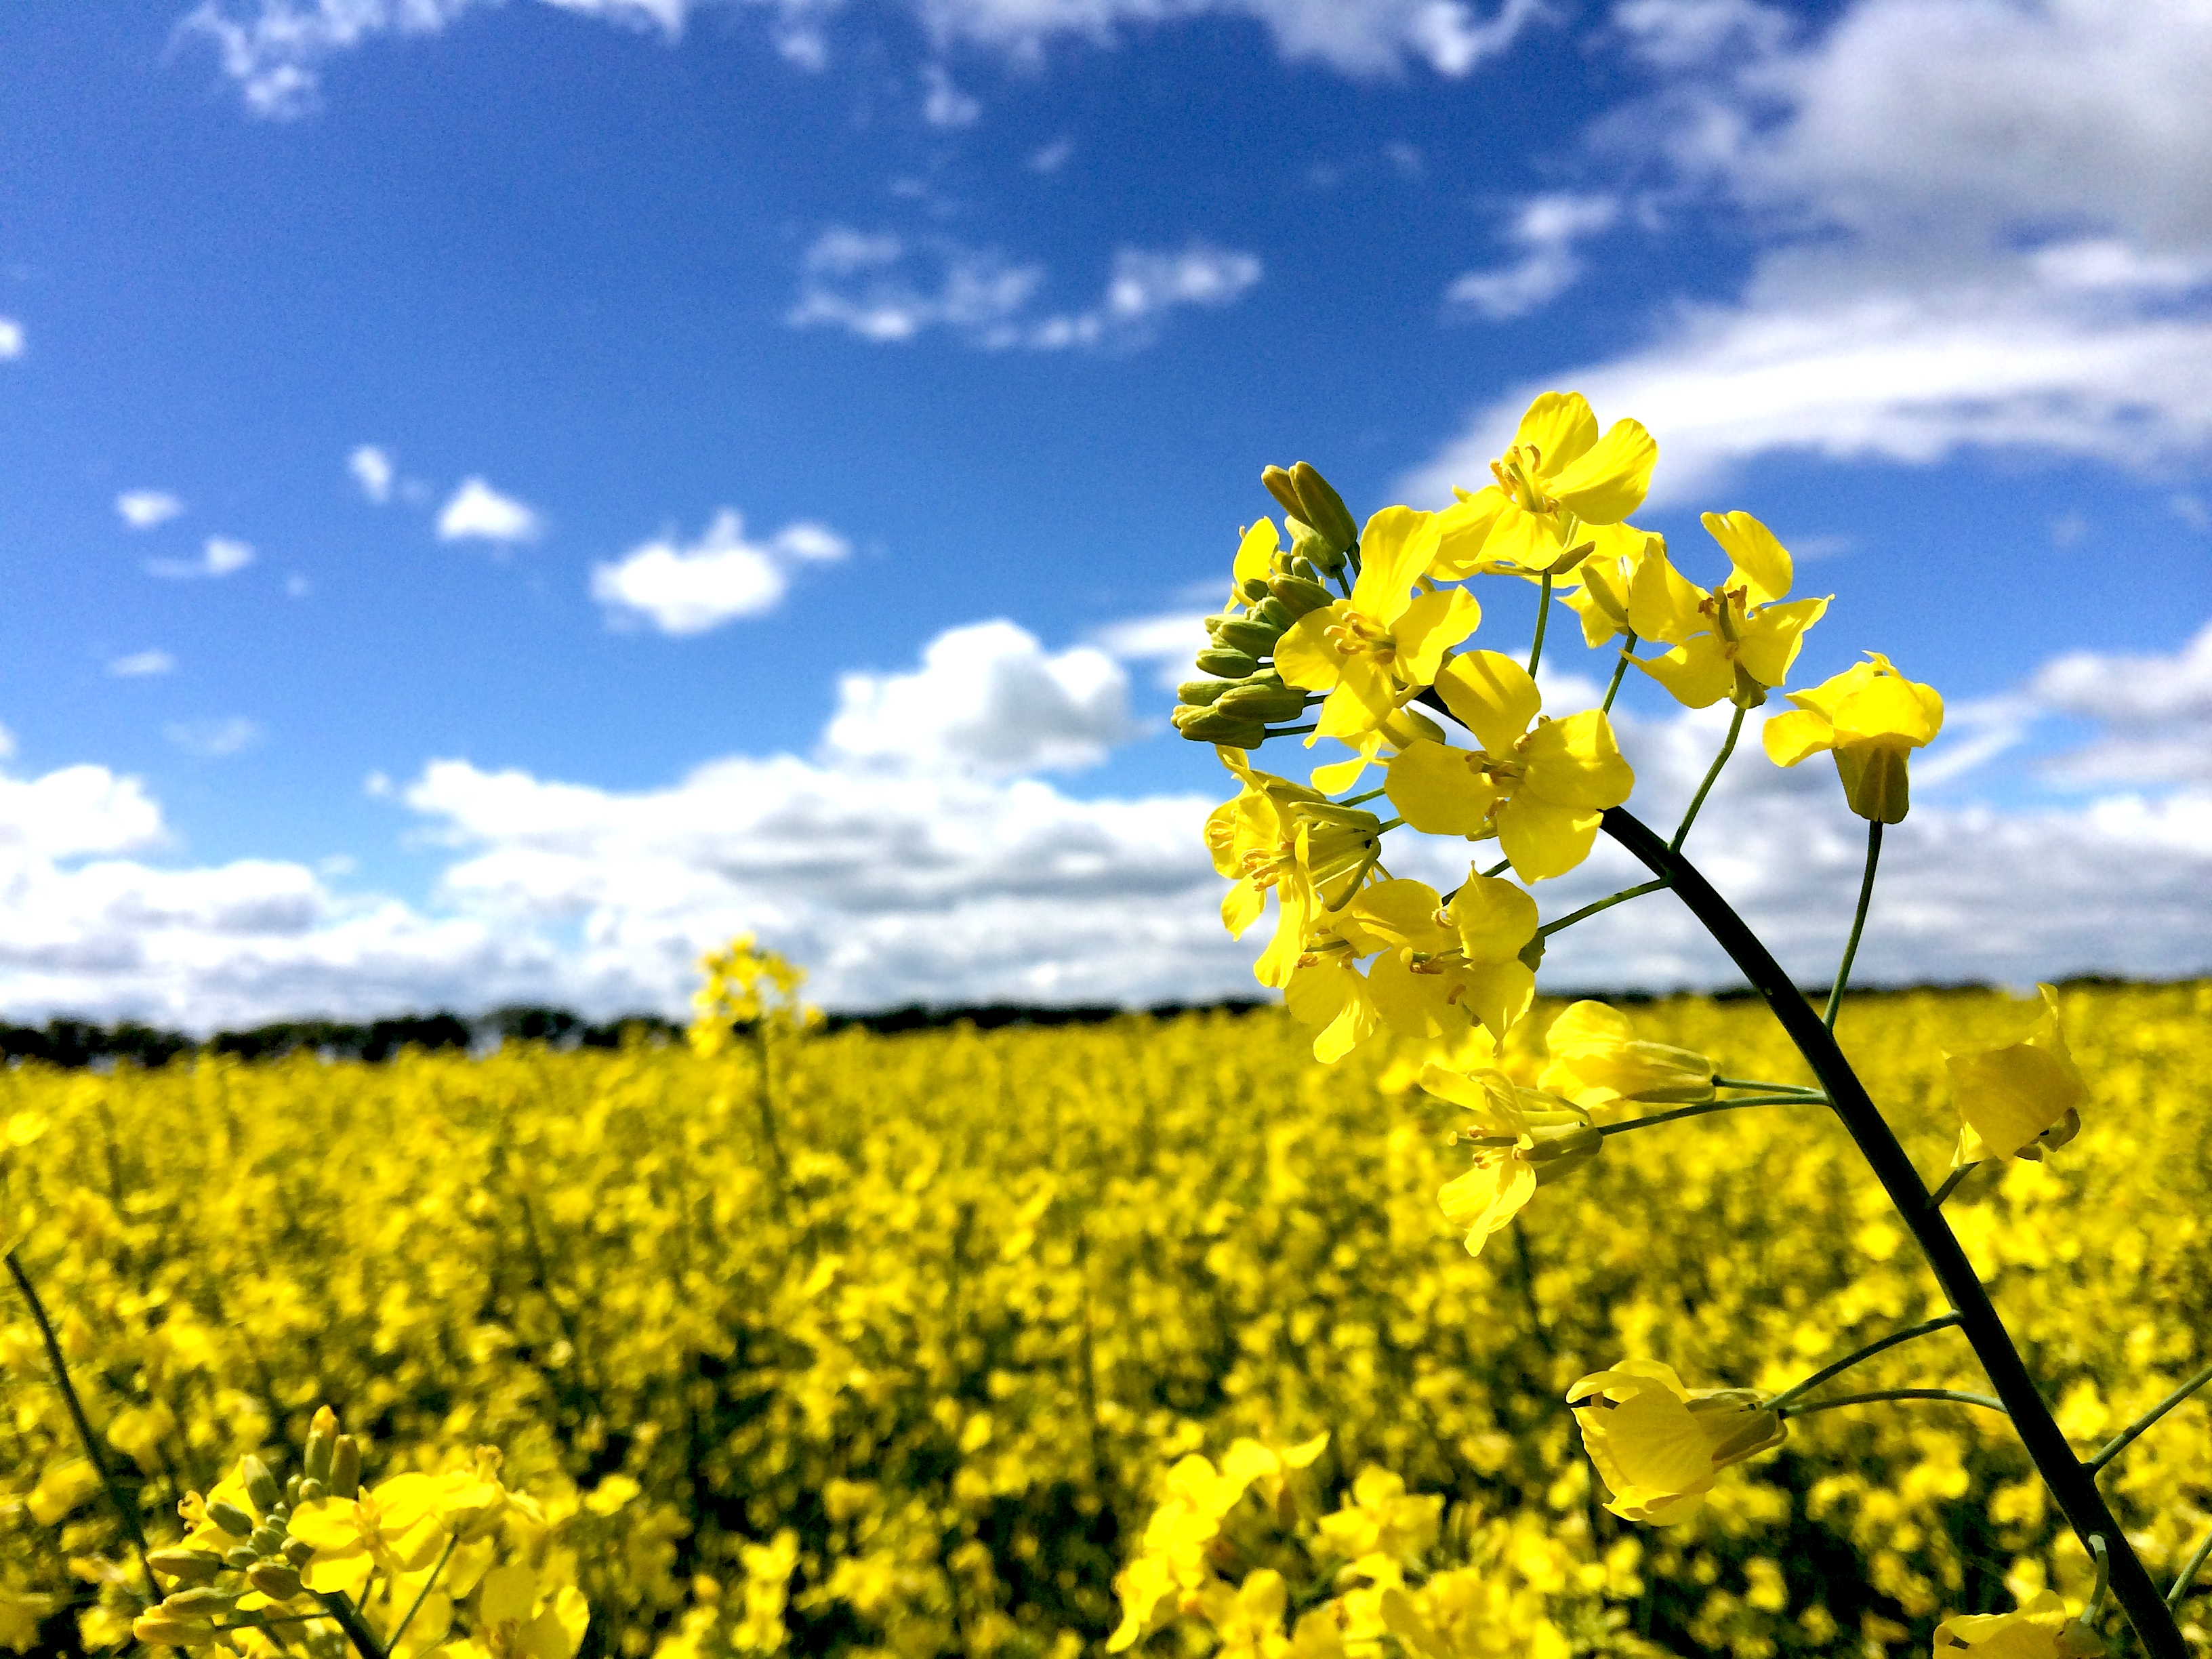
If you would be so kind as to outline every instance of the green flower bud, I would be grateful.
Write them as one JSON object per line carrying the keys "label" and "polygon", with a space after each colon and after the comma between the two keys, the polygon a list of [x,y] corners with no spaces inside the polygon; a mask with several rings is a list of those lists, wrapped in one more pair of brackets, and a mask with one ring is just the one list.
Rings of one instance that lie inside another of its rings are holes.
{"label": "green flower bud", "polygon": [[237,1601],[237,1593],[201,1587],[185,1589],[170,1595],[160,1605],[158,1611],[166,1616],[208,1617],[228,1611]]}
{"label": "green flower bud", "polygon": [[360,1447],[355,1437],[342,1434],[335,1442],[331,1470],[327,1481],[331,1497],[342,1499],[353,1499],[357,1493],[362,1464]]}
{"label": "green flower bud", "polygon": [[1277,721],[1291,720],[1304,711],[1304,692],[1296,688],[1273,688],[1249,682],[1233,687],[1213,705],[1214,711],[1240,720]]}
{"label": "green flower bud", "polygon": [[1257,577],[1245,579],[1239,589],[1240,595],[1249,604],[1266,599],[1268,590],[1266,580]]}
{"label": "green flower bud", "polygon": [[1316,586],[1321,586],[1323,572],[1310,559],[1294,556],[1291,567],[1291,573],[1293,577]]}
{"label": "green flower bud", "polygon": [[1204,707],[1211,705],[1235,684],[1240,683],[1218,679],[1205,679],[1182,683],[1177,688],[1177,698],[1180,704],[1191,707]]}
{"label": "green flower bud", "polygon": [[1293,620],[1317,610],[1325,609],[1334,601],[1329,592],[1317,582],[1294,576],[1274,578],[1267,586],[1272,599],[1291,613]]}
{"label": "green flower bud", "polygon": [[303,1478],[296,1474],[287,1479],[284,1486],[283,1504],[288,1507],[295,1507],[301,1500],[299,1495]]}
{"label": "green flower bud", "polygon": [[1294,518],[1285,520],[1291,533],[1294,569],[1299,562],[1310,563],[1320,570],[1334,574],[1341,570],[1347,556],[1344,551],[1331,545],[1327,539],[1304,520]]}
{"label": "green flower bud", "polygon": [[250,1546],[241,1544],[228,1550],[223,1558],[227,1565],[233,1569],[248,1569],[261,1558]]}
{"label": "green flower bud", "polygon": [[303,1479],[327,1482],[333,1444],[337,1434],[337,1419],[331,1408],[326,1404],[318,1408],[312,1421],[303,1455]]}
{"label": "green flower bud", "polygon": [[1175,722],[1185,738],[1246,749],[1258,748],[1266,737],[1264,726],[1257,720],[1242,720],[1223,714],[1213,708],[1177,709]]}
{"label": "green flower bud", "polygon": [[283,1601],[299,1594],[302,1587],[299,1574],[292,1566],[274,1560],[264,1560],[246,1571],[247,1581],[255,1590],[275,1600]]}
{"label": "green flower bud", "polygon": [[1249,613],[1253,619],[1273,629],[1278,635],[1290,627],[1299,615],[1271,594],[1264,594],[1249,605]]}
{"label": "green flower bud", "polygon": [[217,1499],[208,1504],[206,1507],[207,1518],[223,1532],[234,1537],[245,1538],[254,1529],[253,1518],[227,1500]]}
{"label": "green flower bud", "polygon": [[1280,627],[1272,627],[1256,617],[1231,620],[1213,632],[1216,646],[1244,651],[1255,658],[1271,651],[1283,631]]}
{"label": "green flower bud", "polygon": [[314,1553],[313,1547],[302,1539],[296,1537],[288,1537],[281,1553],[283,1559],[296,1568],[304,1568],[313,1558]]}
{"label": "green flower bud", "polygon": [[204,1550],[173,1547],[149,1552],[147,1564],[157,1573],[185,1584],[204,1583],[216,1577],[223,1569],[222,1559],[216,1553]]}
{"label": "green flower bud", "polygon": [[301,1479],[298,1484],[298,1501],[302,1504],[320,1500],[327,1495],[327,1489],[323,1481],[313,1479]]}
{"label": "green flower bud", "polygon": [[248,1497],[256,1510],[265,1514],[281,1501],[281,1492],[272,1474],[258,1457],[249,1455],[241,1459],[240,1474]]}
{"label": "green flower bud", "polygon": [[1295,515],[1303,515],[1305,509],[1291,472],[1279,466],[1270,465],[1264,468],[1261,476],[1262,485],[1286,512]]}
{"label": "green flower bud", "polygon": [[[1240,679],[1253,673],[1258,666],[1255,656],[1244,651],[1224,646],[1217,646],[1198,653],[1194,665],[1202,672],[1227,678]],[[337,1491],[337,1482],[333,1480],[333,1491]]]}
{"label": "green flower bud", "polygon": [[155,1611],[140,1615],[132,1625],[132,1634],[138,1641],[150,1647],[167,1646],[183,1648],[213,1644],[216,1635],[210,1623],[168,1618]]}
{"label": "green flower bud", "polygon": [[258,1557],[268,1557],[276,1554],[282,1547],[287,1535],[280,1529],[273,1526],[264,1525],[254,1529],[248,1538],[248,1547],[253,1550]]}
{"label": "green flower bud", "polygon": [[1358,527],[1338,493],[1310,464],[1300,460],[1291,470],[1291,479],[1303,507],[1298,515],[1324,538],[1336,552],[1349,550],[1358,540]]}

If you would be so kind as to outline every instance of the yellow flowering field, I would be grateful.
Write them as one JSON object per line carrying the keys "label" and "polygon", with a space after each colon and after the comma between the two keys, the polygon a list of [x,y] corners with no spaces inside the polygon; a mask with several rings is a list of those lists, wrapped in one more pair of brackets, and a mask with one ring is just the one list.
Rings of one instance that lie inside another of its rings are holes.
{"label": "yellow flowering field", "polygon": [[[150,1073],[0,1071],[0,1231],[48,1308],[87,1417],[156,1548],[253,1452],[286,1476],[325,1402],[360,1438],[371,1481],[491,1446],[588,1607],[472,1650],[496,1656],[806,1652],[1073,1654],[1117,1639],[1142,1651],[1297,1654],[1923,1653],[1943,1616],[2006,1609],[2049,1583],[2081,1601],[2091,1571],[1999,1415],[1942,1401],[1876,1403],[1795,1419],[1780,1446],[1723,1469],[1686,1520],[1644,1528],[1606,1512],[1565,1394],[1624,1358],[1664,1361],[1688,1384],[1784,1390],[1831,1358],[1948,1306],[1838,1122],[1813,1103],[1731,1112],[1616,1139],[1470,1256],[1437,1194],[1467,1164],[1449,1143],[1460,1109],[1414,1087],[1420,1055],[1377,1042],[1325,1068],[1288,1015],[1264,1012],[1055,1029],[791,1037],[704,1055],[680,1047],[404,1058],[385,1066],[197,1060]],[[2079,1138],[2045,1160],[1982,1170],[1946,1209],[2071,1438],[2086,1451],[2201,1364],[2212,1327],[2212,985],[2069,988],[2060,1011],[2092,1097]],[[118,1650],[130,1642],[131,1548],[80,1447],[27,1302],[0,1284],[0,1646]],[[1941,1056],[2016,1024],[2019,1006],[1994,994],[1923,992],[1854,999],[1838,1034],[1931,1182],[1957,1139]],[[2212,1519],[2212,1410],[2200,1395],[2148,1431],[2105,1483],[2146,1565],[2168,1579]],[[1805,1082],[1794,1051],[1759,1004],[1682,998],[1628,1008],[1638,1036],[1704,1051],[1732,1076]],[[1199,1512],[1204,1591],[1127,1621],[1115,1578]],[[1985,1386],[1957,1331],[1940,1331],[1856,1367],[1854,1388]],[[1352,1583],[1389,1585],[1426,1588],[1370,1626],[1300,1618]],[[1554,1003],[1515,1028],[1503,1069],[1533,1083]],[[270,1631],[259,1647],[319,1656],[337,1637]],[[2203,1586],[2181,1608],[2192,1642],[2212,1636]]]}

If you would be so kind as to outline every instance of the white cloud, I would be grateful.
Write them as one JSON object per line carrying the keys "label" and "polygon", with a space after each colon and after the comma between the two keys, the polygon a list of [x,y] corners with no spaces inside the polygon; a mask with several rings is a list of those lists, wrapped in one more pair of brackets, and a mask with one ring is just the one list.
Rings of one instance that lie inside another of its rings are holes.
{"label": "white cloud", "polygon": [[148,561],[145,567],[149,574],[167,580],[216,579],[229,575],[251,565],[257,556],[251,544],[234,538],[211,535],[204,543],[202,556],[198,559],[161,558]]}
{"label": "white cloud", "polygon": [[436,533],[441,540],[482,539],[504,545],[536,540],[544,530],[539,515],[526,504],[497,492],[482,477],[471,477],[464,481],[443,507],[436,521]]}
{"label": "white cloud", "polygon": [[0,315],[0,362],[21,356],[25,349],[26,341],[24,331],[17,319]]}
{"label": "white cloud", "polygon": [[1790,34],[1790,22],[1786,14],[1752,0],[1626,0],[1614,7],[1610,19],[1636,55],[1663,69],[1680,70],[1711,64],[1727,55],[1737,61],[1758,61],[1772,55]]}
{"label": "white cloud", "polygon": [[1008,621],[995,620],[945,631],[926,646],[919,668],[911,673],[849,673],[840,677],[838,709],[825,732],[825,750],[842,762],[857,762],[933,775],[952,772],[988,776],[1080,768],[1101,761],[1110,746],[1133,735],[1127,714],[1127,678],[1115,659],[1090,646],[1048,655],[1036,637]]}
{"label": "white cloud", "polygon": [[1153,663],[1155,684],[1166,689],[1198,676],[1194,660],[1197,653],[1211,644],[1202,612],[1192,611],[1160,614],[1121,620],[1095,630],[1091,642],[1116,660]]}
{"label": "white cloud", "polygon": [[2066,776],[2082,781],[2212,782],[2212,623],[2209,623],[2173,655],[2071,653],[2048,662],[2031,681],[2027,693],[2046,710],[2100,722],[2105,729],[2097,740],[2058,758],[2055,768]]}
{"label": "white cloud", "polygon": [[394,465],[388,453],[377,445],[363,444],[356,447],[349,455],[347,467],[364,496],[373,503],[381,505],[389,501],[396,475]]}
{"label": "white cloud", "polygon": [[845,556],[848,544],[823,526],[795,522],[760,544],[744,540],[741,514],[724,507],[694,544],[679,546],[671,536],[638,545],[616,562],[596,564],[590,578],[592,596],[618,622],[646,621],[663,633],[679,636],[700,634],[740,617],[760,615],[774,608],[788,587],[788,571],[794,563],[828,562]]}
{"label": "white cloud", "polygon": [[1073,154],[1074,145],[1072,137],[1063,137],[1034,151],[1027,160],[1026,166],[1030,171],[1045,175],[1050,175],[1060,170]]}
{"label": "white cloud", "polygon": [[947,70],[939,64],[925,64],[922,73],[925,93],[923,116],[928,125],[942,129],[953,130],[973,125],[981,117],[981,104],[954,84]]}
{"label": "white cloud", "polygon": [[[993,48],[1022,61],[1035,61],[1049,41],[1067,36],[1109,46],[1118,30],[1212,16],[1250,18],[1266,27],[1285,58],[1322,62],[1349,76],[1383,76],[1416,62],[1446,77],[1460,78],[1510,48],[1528,24],[1546,15],[1541,0],[1504,0],[1486,16],[1468,0],[905,0],[928,34],[941,46],[957,42]],[[497,0],[204,0],[179,22],[176,33],[211,43],[222,73],[237,87],[250,112],[266,118],[297,118],[319,106],[323,70],[332,58],[381,37],[433,34]],[[847,0],[729,0],[730,4],[766,15],[780,51],[800,68],[820,70],[829,57],[823,25],[847,7]],[[564,11],[677,36],[701,0],[542,0]]]}
{"label": "white cloud", "polygon": [[204,759],[227,758],[258,744],[266,734],[258,722],[246,716],[230,716],[174,722],[163,726],[164,737],[189,755]]}
{"label": "white cloud", "polygon": [[1038,313],[1033,306],[1047,276],[1042,265],[1014,264],[995,250],[970,248],[936,235],[915,240],[836,226],[818,237],[803,258],[799,296],[786,319],[794,327],[833,326],[873,343],[903,343],[934,328],[945,328],[982,349],[1045,350],[1139,346],[1152,338],[1163,315],[1181,307],[1220,307],[1232,303],[1261,277],[1256,257],[1195,243],[1178,251],[1119,249],[1099,302],[1077,313]]}
{"label": "white cloud", "polygon": [[120,493],[114,500],[115,511],[129,528],[140,531],[150,529],[180,515],[186,510],[184,502],[173,494],[157,489],[136,489]]}
{"label": "white cloud", "polygon": [[165,675],[173,671],[176,665],[175,659],[168,652],[157,648],[151,648],[112,659],[107,665],[107,672],[118,678],[143,678]]}
{"label": "white cloud", "polygon": [[1573,246],[1577,240],[1607,228],[1618,220],[1621,205],[1614,196],[1553,193],[1533,198],[1520,207],[1508,232],[1508,240],[1524,251],[1516,263],[1501,269],[1465,273],[1446,289],[1446,304],[1494,322],[1522,317],[1548,303],[1578,279],[1584,263]]}

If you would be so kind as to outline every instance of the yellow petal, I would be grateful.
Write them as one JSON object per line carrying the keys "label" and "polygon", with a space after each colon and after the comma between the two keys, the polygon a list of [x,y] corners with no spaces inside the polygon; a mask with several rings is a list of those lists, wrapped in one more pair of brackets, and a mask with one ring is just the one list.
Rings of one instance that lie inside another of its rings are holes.
{"label": "yellow petal", "polygon": [[1534,935],[1540,922],[1536,902],[1520,886],[1500,878],[1471,873],[1450,902],[1449,911],[1464,955],[1473,963],[1512,962]]}
{"label": "yellow petal", "polygon": [[1616,422],[1598,443],[1563,471],[1553,471],[1546,484],[1548,493],[1583,521],[1595,525],[1610,525],[1622,520],[1643,505],[1657,453],[1656,442],[1640,423],[1632,419]]}
{"label": "yellow petal", "polygon": [[2088,1102],[2088,1090],[2069,1057],[2025,1041],[2005,1048],[1944,1056],[1954,1104],[1966,1125],[1978,1137],[1989,1158],[2004,1158],[2018,1154],[2066,1115]]}
{"label": "yellow petal", "polygon": [[1429,514],[1399,505],[1382,509],[1369,519],[1359,544],[1362,568],[1349,602],[1353,609],[1380,623],[1389,624],[1406,611],[1416,580],[1425,573],[1435,551],[1437,535]]}
{"label": "yellow petal", "polygon": [[1917,685],[1899,677],[1882,675],[1869,678],[1839,701],[1832,715],[1839,743],[1866,739],[1894,738],[1915,747],[1924,745],[1941,731],[1942,700],[1930,687]]}
{"label": "yellow petal", "polygon": [[1446,947],[1449,939],[1436,916],[1442,900],[1434,889],[1414,879],[1394,878],[1370,884],[1347,907],[1353,917],[1375,933],[1395,944],[1411,944],[1431,952]]}
{"label": "yellow petal", "polygon": [[1354,744],[1395,712],[1392,688],[1386,672],[1370,657],[1355,657],[1343,661],[1341,678],[1321,707],[1312,742],[1321,737],[1333,737]]}
{"label": "yellow petal", "polygon": [[1475,630],[1480,617],[1480,606],[1467,590],[1456,587],[1417,597],[1393,628],[1395,653],[1394,668],[1398,678],[1410,686],[1431,684],[1438,672],[1443,652],[1464,641]]}
{"label": "yellow petal", "polygon": [[1534,972],[1518,959],[1473,964],[1452,975],[1462,989],[1458,1002],[1494,1035],[1500,1036],[1524,1015],[1534,1000]]}
{"label": "yellow petal", "polygon": [[1232,585],[1240,590],[1246,580],[1255,578],[1265,580],[1273,574],[1274,556],[1281,543],[1274,523],[1264,517],[1244,532],[1232,565]]}
{"label": "yellow petal", "polygon": [[294,1510],[286,1526],[289,1534],[307,1543],[319,1555],[360,1546],[362,1535],[356,1502],[347,1499],[325,1498],[304,1503]]}
{"label": "yellow petal", "polygon": [[1580,392],[1552,392],[1539,395],[1523,414],[1514,437],[1514,444],[1534,448],[1539,471],[1553,474],[1579,459],[1598,441],[1598,422],[1586,398]]}
{"label": "yellow petal", "polygon": [[1382,1018],[1401,1035],[1417,1039],[1431,1039],[1464,1030],[1472,1022],[1473,1015],[1449,1000],[1449,986],[1442,975],[1412,973],[1403,950],[1391,950],[1376,958],[1368,975],[1369,993]]}
{"label": "yellow petal", "polygon": [[1538,1182],[1532,1168],[1516,1158],[1498,1158],[1479,1164],[1439,1189],[1438,1200],[1449,1222],[1467,1228],[1466,1248],[1470,1255],[1479,1255],[1488,1237],[1506,1225],[1533,1196]]}
{"label": "yellow petal", "polygon": [[1751,677],[1763,686],[1776,687],[1784,684],[1801,647],[1802,633],[1823,615],[1830,599],[1820,598],[1770,605],[1741,623],[1736,659]]}
{"label": "yellow petal", "polygon": [[1723,641],[1717,635],[1707,633],[1692,636],[1660,657],[1635,659],[1638,667],[1664,687],[1683,706],[1692,708],[1707,708],[1731,692],[1735,685],[1735,665]]}
{"label": "yellow petal", "polygon": [[1706,512],[1700,521],[1733,561],[1727,587],[1747,586],[1747,605],[1757,606],[1784,599],[1790,589],[1794,573],[1792,557],[1763,523],[1746,512],[1737,511],[1724,515]]}
{"label": "yellow petal", "polygon": [[1766,720],[1762,734],[1763,744],[1769,757],[1776,765],[1793,767],[1809,756],[1832,748],[1836,738],[1832,725],[1823,715],[1810,709],[1798,708],[1778,714]]}
{"label": "yellow petal", "polygon": [[1486,775],[1473,767],[1480,757],[1475,752],[1424,740],[1411,744],[1389,763],[1385,787],[1392,805],[1411,826],[1425,834],[1474,836],[1482,830],[1498,793]]}
{"label": "yellow petal", "polygon": [[1239,880],[1233,884],[1222,900],[1221,913],[1224,924],[1232,938],[1238,938],[1261,915],[1265,907],[1265,893],[1249,880]]}
{"label": "yellow petal", "polygon": [[1287,684],[1313,690],[1328,690],[1338,685],[1344,659],[1326,637],[1326,630],[1338,623],[1347,605],[1340,600],[1303,617],[1277,641],[1273,655],[1276,671]]}
{"label": "yellow petal", "polygon": [[1540,723],[1518,747],[1528,770],[1518,793],[1521,797],[1539,796],[1548,802],[1583,809],[1601,809],[1621,805],[1633,791],[1634,773],[1620,751],[1607,714],[1595,709]]}
{"label": "yellow petal", "polygon": [[1561,876],[1580,865],[1588,856],[1600,822],[1600,813],[1553,803],[1537,796],[1522,794],[1501,804],[1495,813],[1500,846],[1520,879],[1530,882]]}
{"label": "yellow petal", "polygon": [[1437,546],[1427,573],[1438,581],[1461,580],[1477,573],[1485,560],[1485,544],[1508,499],[1492,484],[1436,514]]}
{"label": "yellow petal", "polygon": [[1541,708],[1541,695],[1522,665],[1499,653],[1484,650],[1462,653],[1442,667],[1434,685],[1455,718],[1474,733],[1486,750],[1501,756],[1509,752]]}
{"label": "yellow petal", "polygon": [[1556,514],[1531,513],[1509,499],[1500,504],[1481,550],[1480,568],[1488,569],[1514,568],[1538,572],[1559,558],[1565,550],[1560,523]]}
{"label": "yellow petal", "polygon": [[1627,611],[1631,627],[1641,639],[1673,644],[1710,629],[1712,622],[1701,608],[1711,596],[1680,575],[1662,552],[1650,552],[1639,562],[1630,582]]}

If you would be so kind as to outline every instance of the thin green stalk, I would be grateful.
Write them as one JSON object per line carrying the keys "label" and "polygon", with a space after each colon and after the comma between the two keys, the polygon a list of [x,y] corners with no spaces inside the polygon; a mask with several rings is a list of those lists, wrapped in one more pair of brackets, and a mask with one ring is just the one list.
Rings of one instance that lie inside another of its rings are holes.
{"label": "thin green stalk", "polygon": [[1344,806],[1357,805],[1384,795],[1387,792],[1387,787],[1377,788],[1348,798],[1335,804]]}
{"label": "thin green stalk", "polygon": [[1737,1109],[1770,1105],[1814,1103],[1812,1097],[1790,1095],[1718,1100],[1698,1103],[1617,1123],[1598,1127],[1598,1133],[1603,1137],[1669,1122]]}
{"label": "thin green stalk", "polygon": [[1624,902],[1666,888],[1669,884],[1663,878],[1626,889],[1585,906],[1564,917],[1540,927],[1535,937],[1545,938]]}
{"label": "thin green stalk", "polygon": [[1971,1345],[2024,1448],[2077,1539],[2100,1533],[2112,1545],[2112,1589],[2149,1659],[2190,1659],[2175,1619],[2091,1476],[2062,1433],[1964,1249],[1942,1215],[1928,1207],[1928,1191],[1913,1164],[1826,1027],[1767,948],[1696,868],[1625,808],[1612,808],[1602,815],[1603,830],[1655,874],[1669,877],[1678,898],[1740,969],[1827,1091],[1834,1109],[1960,1319],[1960,1330]]}
{"label": "thin green stalk", "polygon": [[1759,1079],[1739,1079],[1717,1074],[1713,1080],[1717,1088],[1751,1089],[1773,1092],[1799,1093],[1826,1099],[1825,1091],[1817,1088]]}
{"label": "thin green stalk", "polygon": [[1404,824],[1406,821],[1402,817],[1396,817],[1389,820],[1380,823],[1372,833],[1380,834]]}
{"label": "thin green stalk", "polygon": [[7,1266],[38,1327],[53,1375],[88,1458],[130,1539],[149,1589],[149,1606],[164,1599],[147,1559],[148,1542],[135,1504],[112,1476],[70,1376],[50,1319],[14,1249],[5,1257]]}
{"label": "thin green stalk", "polygon": [[2081,1623],[2092,1625],[2100,1617],[2109,1587],[2110,1571],[2110,1553],[2103,1534],[2093,1534],[2087,1542],[2094,1559],[2095,1576],[2093,1591],[2081,1616]]}
{"label": "thin green stalk", "polygon": [[1553,588],[1553,575],[1547,568],[1541,576],[1539,611],[1527,671],[1533,680],[1541,659],[1547,633]]}
{"label": "thin green stalk", "polygon": [[2209,1559],[2212,1559],[2212,1531],[2208,1531],[2177,1577],[2166,1598],[2168,1609],[2178,1611],[2180,1603],[2189,1592],[2197,1575]]}
{"label": "thin green stalk", "polygon": [[1929,1197],[1928,1206],[1930,1210],[1938,1210],[1969,1175],[1981,1165],[1978,1161],[1954,1169]]}
{"label": "thin green stalk", "polygon": [[1778,1413],[1784,1418],[1797,1417],[1858,1404],[1897,1401],[1937,1401],[1967,1404],[2006,1413],[2003,1401],[1989,1395],[1942,1389],[1905,1388],[1870,1391],[1790,1407]]}
{"label": "thin green stalk", "polygon": [[2133,1422],[2087,1461],[2087,1467],[2093,1474],[2101,1469],[2137,1437],[2212,1379],[2212,1364],[2208,1364]]}
{"label": "thin green stalk", "polygon": [[428,1577],[425,1580],[414,1601],[392,1634],[387,1650],[396,1650],[436,1580],[450,1559],[460,1539],[457,1530],[449,1540]]}
{"label": "thin green stalk", "polygon": [[1679,853],[1707,797],[1730,757],[1737,741],[1747,712],[1742,706],[1737,705],[1724,742],[1692,800],[1668,846],[1668,851]]}
{"label": "thin green stalk", "polygon": [[1770,1407],[1778,1410],[1846,1370],[1887,1349],[1926,1334],[1956,1326],[1960,1321],[1954,1310],[1918,1324],[1891,1334],[1863,1346],[1842,1358],[1826,1366],[1768,1402]]}
{"label": "thin green stalk", "polygon": [[1299,735],[1317,731],[1318,721],[1300,726],[1267,727],[1264,735],[1270,738],[1289,735]]}
{"label": "thin green stalk", "polygon": [[1624,679],[1626,668],[1633,659],[1633,652],[1638,638],[1632,629],[1625,635],[1626,642],[1622,647],[1599,711],[1608,714]]}
{"label": "thin green stalk", "polygon": [[1857,904],[1849,938],[1828,1000],[1822,1023],[1832,1030],[1834,1027],[1869,908],[1882,841],[1883,825],[1880,820],[1870,820],[1868,850]]}
{"label": "thin green stalk", "polygon": [[1480,872],[1486,878],[1498,877],[1511,867],[1510,858],[1501,860],[1489,868]]}

